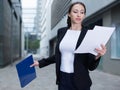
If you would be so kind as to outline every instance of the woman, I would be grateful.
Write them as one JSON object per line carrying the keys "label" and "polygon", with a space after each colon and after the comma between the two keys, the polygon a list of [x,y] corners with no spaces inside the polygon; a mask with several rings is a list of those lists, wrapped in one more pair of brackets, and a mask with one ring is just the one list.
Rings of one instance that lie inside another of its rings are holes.
{"label": "woman", "polygon": [[89,74],[89,70],[94,70],[98,66],[100,59],[100,57],[104,55],[106,52],[106,47],[103,45],[101,45],[101,48],[103,49],[95,48],[95,49],[98,54],[99,55],[95,56],[89,53],[85,53],[79,54],[74,53],[74,52],[78,47],[81,43],[87,31],[87,27],[86,29],[82,24],[83,19],[84,20],[86,12],[86,8],[84,4],[81,2],[74,2],[70,7],[68,13],[68,22],[67,20],[68,25],[67,27],[61,28],[58,31],[57,37],[57,41],[55,53],[52,57],[46,58],[39,61],[35,61],[31,66],[38,66],[41,68],[50,64],[55,63],[56,63],[56,78],[57,76],[56,82],[58,85],[58,90],[90,90],[90,87],[92,83]]}

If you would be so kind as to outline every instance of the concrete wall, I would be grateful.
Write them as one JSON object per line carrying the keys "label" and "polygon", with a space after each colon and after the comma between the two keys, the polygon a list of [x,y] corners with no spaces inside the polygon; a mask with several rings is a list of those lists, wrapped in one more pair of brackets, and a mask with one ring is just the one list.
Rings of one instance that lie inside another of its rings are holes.
{"label": "concrete wall", "polygon": [[[3,24],[3,20],[2,16],[3,18],[3,13],[0,13],[0,60],[1,58],[0,63],[0,65],[2,65],[2,61],[1,60],[3,60],[3,51],[2,53],[3,49],[3,39],[2,41],[3,37],[3,26],[2,28]],[[0,12],[3,12],[3,2],[4,1],[0,0]]]}
{"label": "concrete wall", "polygon": [[11,31],[10,33],[11,29],[11,11],[10,6],[7,0],[2,0],[3,7],[2,10],[2,18],[1,16],[2,20],[2,27],[1,25],[2,29],[2,35],[3,33],[2,42],[3,40],[2,45],[2,49],[1,53],[2,51],[2,56],[3,58],[1,60],[2,63],[0,64],[3,65],[9,63],[11,59],[11,41],[10,43],[11,39]]}
{"label": "concrete wall", "polygon": [[[0,35],[1,40],[0,44],[0,48],[3,50],[0,50],[0,66],[3,66],[8,64],[21,57],[21,27],[22,23],[21,25],[22,22],[20,18],[22,14],[21,11],[20,7],[15,6],[13,5],[14,8],[12,8],[12,4],[11,0],[1,0],[0,3],[1,4],[0,7],[1,7],[0,9],[2,13],[0,15],[1,15],[0,20],[1,20],[0,25],[1,25],[0,30],[1,34]],[[19,2],[18,3],[19,5]]]}
{"label": "concrete wall", "polygon": [[[119,70],[120,66],[120,59],[116,59],[111,57],[111,43],[114,43],[111,41],[109,41],[107,45],[107,49],[108,47],[107,51],[108,50],[105,56],[104,58],[103,56],[102,66],[102,70],[107,72],[115,74],[120,75],[120,68]],[[103,25],[108,26],[110,26],[120,23],[120,11],[119,13],[120,8],[120,4],[114,7],[110,10],[108,10],[105,14],[104,12],[103,19]]]}

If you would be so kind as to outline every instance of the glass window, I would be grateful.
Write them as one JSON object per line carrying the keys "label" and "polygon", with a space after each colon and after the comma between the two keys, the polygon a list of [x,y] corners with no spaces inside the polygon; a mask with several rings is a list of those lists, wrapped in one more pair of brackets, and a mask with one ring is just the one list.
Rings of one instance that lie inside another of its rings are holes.
{"label": "glass window", "polygon": [[112,36],[111,43],[111,58],[116,59],[120,59],[120,23],[115,25],[116,27],[116,29]]}

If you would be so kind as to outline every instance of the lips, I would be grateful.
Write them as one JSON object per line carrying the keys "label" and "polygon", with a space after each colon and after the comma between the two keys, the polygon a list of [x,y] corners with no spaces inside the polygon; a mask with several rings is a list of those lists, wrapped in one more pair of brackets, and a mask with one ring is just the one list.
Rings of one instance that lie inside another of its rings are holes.
{"label": "lips", "polygon": [[76,18],[77,22],[78,21],[82,20],[80,18]]}

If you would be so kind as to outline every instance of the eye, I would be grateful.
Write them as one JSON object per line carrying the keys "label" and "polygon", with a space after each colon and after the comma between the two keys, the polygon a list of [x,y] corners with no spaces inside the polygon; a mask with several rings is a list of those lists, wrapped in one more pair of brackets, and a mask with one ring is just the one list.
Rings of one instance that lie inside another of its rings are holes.
{"label": "eye", "polygon": [[78,13],[78,11],[73,11],[73,13]]}
{"label": "eye", "polygon": [[82,14],[84,14],[84,12],[79,12]]}
{"label": "eye", "polygon": [[82,14],[86,13],[84,11],[80,11],[81,15]]}

